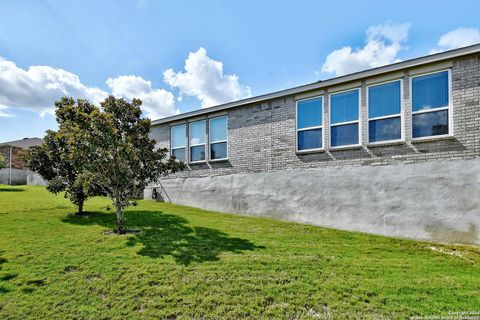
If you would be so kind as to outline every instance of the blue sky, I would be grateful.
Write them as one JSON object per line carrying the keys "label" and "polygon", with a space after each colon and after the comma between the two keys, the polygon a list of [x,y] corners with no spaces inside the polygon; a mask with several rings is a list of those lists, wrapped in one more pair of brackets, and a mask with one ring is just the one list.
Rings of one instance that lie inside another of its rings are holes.
{"label": "blue sky", "polygon": [[480,42],[479,1],[291,1],[147,1],[15,1],[1,0],[0,6],[0,142],[34,136],[43,136],[46,129],[56,127],[52,112],[53,102],[65,94],[99,102],[109,93],[129,99],[137,96],[144,101],[146,116],[156,118],[307,83],[363,69],[474,43]]}

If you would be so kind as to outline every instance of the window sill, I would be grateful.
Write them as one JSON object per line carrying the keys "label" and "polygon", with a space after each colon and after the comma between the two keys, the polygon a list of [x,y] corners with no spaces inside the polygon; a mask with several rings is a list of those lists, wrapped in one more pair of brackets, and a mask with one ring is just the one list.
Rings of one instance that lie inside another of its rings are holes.
{"label": "window sill", "polygon": [[318,149],[301,150],[297,150],[296,153],[298,155],[303,155],[317,153],[321,153],[325,152],[325,150],[324,148],[320,148]]}
{"label": "window sill", "polygon": [[208,162],[205,160],[200,161],[188,162],[188,165],[198,165],[205,164]]}
{"label": "window sill", "polygon": [[367,144],[367,147],[371,148],[374,147],[383,147],[388,146],[403,145],[407,143],[403,140],[393,140],[391,141],[384,141],[372,143]]}
{"label": "window sill", "polygon": [[230,160],[227,158],[223,158],[221,159],[215,159],[207,161],[210,163],[227,162]]}
{"label": "window sill", "polygon": [[329,151],[333,151],[333,152],[337,151],[352,150],[358,149],[362,149],[362,145],[348,145],[346,146],[331,147],[330,146]]}
{"label": "window sill", "polygon": [[453,140],[455,139],[453,135],[447,134],[449,135],[442,135],[425,137],[417,138],[412,138],[411,142],[414,143],[433,142],[443,140]]}

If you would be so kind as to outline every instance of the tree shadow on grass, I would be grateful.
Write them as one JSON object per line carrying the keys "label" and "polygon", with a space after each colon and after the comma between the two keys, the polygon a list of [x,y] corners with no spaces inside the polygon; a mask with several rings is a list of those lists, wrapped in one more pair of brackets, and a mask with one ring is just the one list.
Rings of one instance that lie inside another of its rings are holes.
{"label": "tree shadow on grass", "polygon": [[22,192],[26,191],[25,189],[21,188],[4,187],[0,187],[0,192]]}
{"label": "tree shadow on grass", "polygon": [[[143,245],[138,254],[155,258],[162,258],[166,256],[172,256],[177,263],[187,265],[193,262],[198,262],[215,261],[219,260],[219,255],[224,252],[239,253],[248,250],[264,249],[264,246],[258,246],[246,239],[231,237],[227,234],[219,230],[204,227],[188,226],[186,219],[175,215],[162,213],[161,211],[128,211],[126,215],[128,227],[141,229],[141,233],[135,235],[131,235],[127,243],[128,246],[133,246],[139,243]],[[93,213],[83,217],[71,216],[63,219],[64,222],[80,225],[91,225],[95,224],[111,228],[115,227],[114,214],[100,213]]]}
{"label": "tree shadow on grass", "polygon": [[[15,278],[18,275],[9,274],[4,275],[0,276],[0,294],[4,294],[9,292],[10,290],[7,288],[3,286],[3,282],[6,282]],[[0,272],[2,268],[2,264],[3,264],[9,261],[8,260],[2,257],[2,251],[0,251]]]}

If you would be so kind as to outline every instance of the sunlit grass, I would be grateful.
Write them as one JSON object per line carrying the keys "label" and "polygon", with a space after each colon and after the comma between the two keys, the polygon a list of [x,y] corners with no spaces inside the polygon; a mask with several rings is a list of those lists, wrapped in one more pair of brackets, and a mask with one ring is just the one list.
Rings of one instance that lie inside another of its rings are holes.
{"label": "sunlit grass", "polygon": [[87,217],[70,216],[74,209],[64,197],[48,194],[43,187],[14,187],[0,186],[0,319],[60,319],[205,318],[332,318],[336,319],[379,318],[406,318],[412,315],[443,315],[456,311],[480,311],[480,251],[477,247],[450,246],[395,239],[264,219],[212,212],[175,205],[141,201],[127,213],[127,226],[143,230],[139,235],[105,235],[105,231],[113,228],[114,215],[106,210],[109,200],[102,198],[91,199],[86,203]]}

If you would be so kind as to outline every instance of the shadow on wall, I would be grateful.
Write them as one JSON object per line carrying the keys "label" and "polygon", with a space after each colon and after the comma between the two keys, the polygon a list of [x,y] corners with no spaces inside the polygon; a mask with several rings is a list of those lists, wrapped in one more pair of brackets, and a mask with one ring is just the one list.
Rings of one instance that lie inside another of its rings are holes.
{"label": "shadow on wall", "polygon": [[[230,237],[225,233],[219,230],[203,227],[187,226],[188,221],[181,217],[175,215],[162,213],[161,211],[129,211],[126,213],[127,227],[134,228],[139,228],[143,231],[137,235],[133,235],[128,239],[127,246],[133,246],[140,243],[144,246],[137,254],[154,258],[162,258],[166,256],[172,256],[178,264],[188,265],[193,262],[217,261],[221,252],[230,252],[239,254],[246,250],[264,249],[264,246],[257,246],[247,239],[236,238]],[[99,225],[110,228],[115,228],[114,214],[102,213],[95,212],[82,217],[72,216],[63,219],[63,222],[79,225]]]}
{"label": "shadow on wall", "polygon": [[373,162],[377,162],[382,157],[389,159],[394,156],[395,156],[397,160],[403,160],[402,156],[406,157],[414,155],[444,152],[462,152],[468,149],[459,141],[459,140],[453,137],[436,141],[417,141],[414,143],[410,143],[387,145],[369,145],[369,146],[356,149],[338,150],[327,150],[326,152],[318,153],[314,153],[298,154],[296,155],[299,160],[306,163],[325,162],[333,162],[337,160],[365,160],[364,165],[369,165]]}
{"label": "shadow on wall", "polygon": [[171,203],[171,200],[166,190],[160,182],[159,183],[159,187],[156,187],[152,188],[152,199],[153,199],[159,202],[166,202]]}

